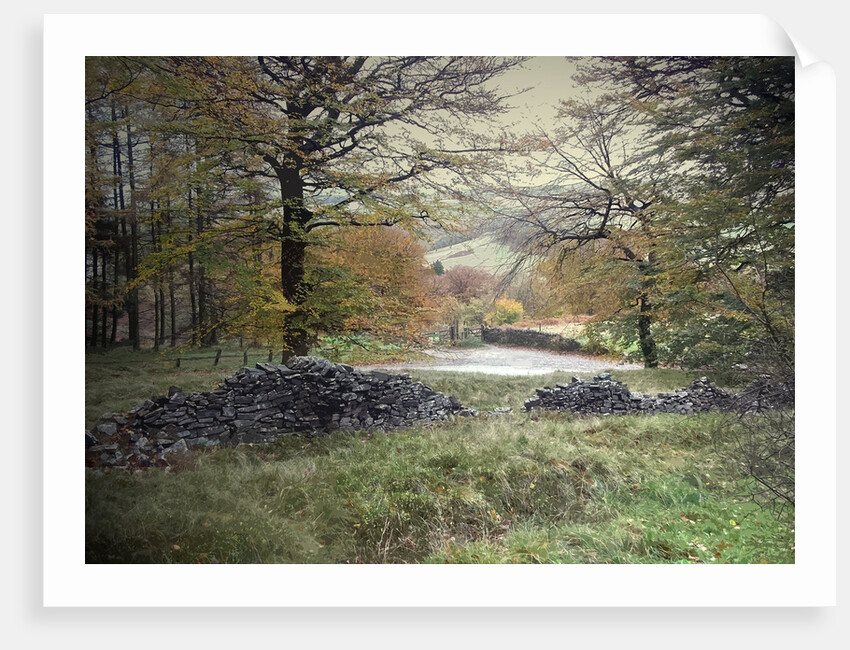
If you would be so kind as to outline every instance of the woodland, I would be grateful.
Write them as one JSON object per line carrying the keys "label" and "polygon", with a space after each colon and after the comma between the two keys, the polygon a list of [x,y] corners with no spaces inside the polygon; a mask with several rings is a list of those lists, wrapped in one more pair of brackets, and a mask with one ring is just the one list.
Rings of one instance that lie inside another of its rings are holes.
{"label": "woodland", "polygon": [[[689,366],[760,362],[790,370],[793,356],[794,186],[793,60],[789,58],[612,58],[578,60],[574,84],[587,92],[560,104],[555,121],[516,132],[497,121],[512,99],[501,94],[497,77],[524,61],[501,58],[356,57],[148,58],[106,57],[86,60],[86,266],[87,344],[89,348],[206,345],[237,336],[286,353],[305,354],[323,335],[361,333],[410,342],[474,298],[491,303],[500,297],[520,301],[530,319],[589,313],[610,342],[636,343],[648,368],[663,362]],[[427,267],[422,254],[440,233],[476,230],[495,232],[512,254],[501,273],[459,289]]]}

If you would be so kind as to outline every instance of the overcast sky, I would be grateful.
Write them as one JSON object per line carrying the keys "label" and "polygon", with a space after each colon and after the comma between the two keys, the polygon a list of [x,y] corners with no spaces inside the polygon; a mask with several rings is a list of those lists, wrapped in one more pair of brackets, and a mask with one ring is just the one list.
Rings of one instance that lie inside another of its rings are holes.
{"label": "overcast sky", "polygon": [[508,71],[497,80],[498,86],[511,93],[526,87],[532,87],[528,91],[512,99],[509,103],[515,108],[505,116],[505,122],[515,124],[519,129],[530,128],[536,123],[551,125],[560,100],[574,97],[577,92],[571,77],[576,71],[575,65],[564,57],[534,57],[519,67]]}

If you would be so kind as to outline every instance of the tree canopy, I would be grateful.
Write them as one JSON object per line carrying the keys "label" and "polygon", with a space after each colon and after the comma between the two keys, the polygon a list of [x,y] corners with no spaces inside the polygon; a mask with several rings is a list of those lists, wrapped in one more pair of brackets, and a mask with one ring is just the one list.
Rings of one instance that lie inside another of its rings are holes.
{"label": "tree canopy", "polygon": [[[86,62],[86,291],[89,344],[103,346],[116,342],[118,320],[126,313],[130,340],[138,348],[141,328],[154,333],[154,347],[185,341],[204,345],[234,334],[294,354],[303,354],[323,331],[354,329],[390,336],[412,336],[441,313],[453,313],[471,302],[478,316],[495,297],[520,298],[529,314],[593,313],[595,329],[638,350],[647,367],[669,362],[693,366],[768,363],[793,373],[794,219],[794,59],[779,57],[618,57],[578,59],[575,92],[561,103],[555,121],[513,136],[501,118],[508,106],[498,78],[523,62],[508,57],[221,57],[91,57]],[[534,269],[527,297],[467,271],[435,276],[413,238],[472,209],[487,214],[516,258],[514,269]]]}
{"label": "tree canopy", "polygon": [[[175,273],[188,275],[197,339],[209,342],[221,332],[251,324],[263,338],[290,352],[304,353],[316,335],[324,308],[316,274],[308,270],[308,250],[324,241],[334,228],[396,226],[415,232],[420,222],[445,220],[452,176],[480,159],[482,147],[468,121],[475,118],[478,128],[504,109],[502,96],[487,83],[521,60],[501,57],[224,57],[93,58],[88,61],[87,97],[88,127],[92,142],[89,169],[92,203],[108,208],[110,217],[93,220],[110,224],[127,207],[109,193],[110,187],[135,186],[131,223],[148,223],[151,253],[124,270],[125,286],[134,291],[146,281],[155,287],[157,322],[165,323],[163,286]],[[134,160],[132,173],[113,166],[111,175],[99,173],[100,164],[110,152],[114,160]],[[127,131],[127,145],[119,139],[103,140],[104,134]],[[106,308],[104,291],[91,291]],[[93,260],[94,274],[106,267]],[[103,253],[104,243],[89,247]]]}
{"label": "tree canopy", "polygon": [[593,91],[586,99],[563,101],[557,125],[520,140],[515,149],[528,159],[524,174],[508,173],[492,177],[490,193],[498,199],[506,236],[526,259],[537,259],[543,272],[556,279],[552,298],[563,303],[581,303],[618,337],[637,341],[647,367],[663,361],[700,365],[767,356],[790,370],[793,360],[794,192],[794,73],[793,58],[725,57],[619,57],[581,60],[576,81]]}

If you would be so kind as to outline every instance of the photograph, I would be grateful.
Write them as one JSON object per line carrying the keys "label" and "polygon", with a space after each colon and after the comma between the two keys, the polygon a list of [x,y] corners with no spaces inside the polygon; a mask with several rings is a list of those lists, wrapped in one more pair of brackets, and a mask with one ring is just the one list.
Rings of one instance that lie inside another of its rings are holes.
{"label": "photograph", "polygon": [[67,97],[65,111],[84,110],[84,150],[77,150],[86,202],[63,215],[85,229],[84,282],[73,298],[84,304],[85,350],[85,564],[703,564],[795,564],[795,74],[795,56],[691,55],[577,56],[279,56],[275,55],[86,55],[84,107]]}

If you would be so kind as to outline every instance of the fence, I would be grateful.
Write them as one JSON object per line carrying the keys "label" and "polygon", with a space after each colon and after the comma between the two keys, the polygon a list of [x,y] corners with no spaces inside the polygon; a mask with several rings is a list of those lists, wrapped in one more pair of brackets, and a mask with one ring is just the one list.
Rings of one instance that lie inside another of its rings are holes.
{"label": "fence", "polygon": [[[229,359],[242,358],[243,365],[247,365],[249,356],[253,358],[265,358],[269,364],[279,357],[281,364],[285,358],[285,353],[272,350],[264,351],[250,351],[246,349],[240,354],[223,354],[223,349],[217,349],[214,355],[198,356],[164,356],[160,358],[109,360],[100,361],[86,360],[86,365],[125,365],[131,363],[148,362],[174,363],[176,368],[181,368],[181,363],[208,360],[213,360],[213,366],[217,366],[221,359]],[[426,336],[434,342],[440,342],[446,339],[450,341],[462,340],[472,337],[482,338],[482,328],[461,328],[451,327],[447,329],[434,331]]]}
{"label": "fence", "polygon": [[[129,363],[135,363],[142,362],[147,363],[152,362],[175,363],[175,367],[180,368],[182,362],[205,360],[213,360],[213,366],[217,366],[221,359],[225,359],[242,358],[244,365],[247,365],[249,356],[256,358],[266,358],[268,363],[271,363],[279,354],[273,350],[263,351],[254,351],[244,350],[242,354],[223,354],[221,349],[216,349],[215,355],[201,356],[169,356],[158,359],[132,359],[93,361],[86,360],[86,365],[125,365]],[[285,356],[285,352],[280,352],[280,358],[281,364],[284,360]]]}
{"label": "fence", "polygon": [[440,342],[447,338],[450,341],[463,340],[472,337],[482,338],[482,327],[472,328],[459,328],[452,326],[447,329],[439,330],[428,334],[427,337],[434,342]]}

